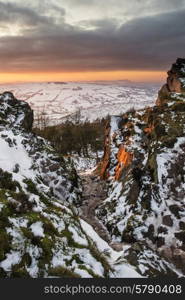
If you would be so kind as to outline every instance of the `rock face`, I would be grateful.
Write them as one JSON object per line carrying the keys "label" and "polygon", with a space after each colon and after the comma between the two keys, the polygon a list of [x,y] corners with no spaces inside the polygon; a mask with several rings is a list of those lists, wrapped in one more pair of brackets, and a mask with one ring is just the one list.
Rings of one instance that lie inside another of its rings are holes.
{"label": "rock face", "polygon": [[110,141],[105,149],[109,149],[109,152],[104,154],[106,158],[106,167],[102,171],[102,176],[108,173],[109,191],[109,196],[96,211],[98,217],[107,228],[114,241],[126,242],[131,244],[140,243],[156,252],[162,259],[164,258],[185,274],[185,264],[184,260],[185,250],[185,234],[184,230],[185,216],[185,136],[185,89],[184,85],[185,81],[185,59],[178,59],[168,73],[167,83],[160,91],[156,106],[142,110],[128,112],[120,117],[112,117],[108,140]]}
{"label": "rock face", "polygon": [[105,131],[104,148],[104,155],[101,163],[100,164],[100,177],[103,179],[107,179],[107,178],[109,174],[107,174],[107,171],[109,167],[110,155],[110,125],[108,124],[107,123]]}
{"label": "rock face", "polygon": [[28,131],[32,129],[33,121],[33,110],[31,110],[30,106],[25,102],[17,100],[11,92],[4,92],[0,97],[0,103],[1,101],[0,110],[0,122],[7,122],[7,126],[8,125],[15,128],[20,126],[26,130],[28,130]]}
{"label": "rock face", "polygon": [[156,105],[161,105],[168,102],[171,97],[173,98],[175,95],[175,93],[178,93],[180,97],[181,96],[183,97],[185,94],[185,59],[180,58],[179,57],[173,65],[172,64],[171,70],[168,71],[167,83],[162,87],[158,94],[158,98],[156,102]]}

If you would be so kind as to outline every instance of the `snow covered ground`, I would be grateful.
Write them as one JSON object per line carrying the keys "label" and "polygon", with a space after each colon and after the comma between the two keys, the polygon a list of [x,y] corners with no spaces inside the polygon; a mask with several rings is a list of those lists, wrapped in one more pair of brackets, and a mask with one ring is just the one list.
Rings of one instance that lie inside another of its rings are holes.
{"label": "snow covered ground", "polygon": [[35,113],[36,118],[39,114],[44,113],[46,119],[49,119],[49,124],[57,124],[65,121],[67,117],[78,111],[81,113],[81,121],[86,119],[92,120],[110,115],[117,115],[133,107],[137,109],[147,106],[153,105],[157,97],[157,93],[159,86],[155,84],[140,84],[130,83],[126,81],[116,81],[112,82],[81,82],[55,83],[57,82],[31,83],[7,84],[0,85],[0,93],[8,90],[14,93],[15,97],[18,99],[26,101],[30,104]]}
{"label": "snow covered ground", "polygon": [[108,254],[109,262],[112,266],[114,270],[114,272],[111,277],[122,278],[138,278],[142,277],[135,269],[134,267],[124,261],[120,264],[118,263],[118,259],[122,258],[122,260],[124,256],[124,252],[128,247],[127,245],[123,246],[123,250],[120,252],[115,251],[109,246],[107,242],[106,242],[101,238],[99,236],[94,230],[91,225],[87,223],[83,220],[81,218],[80,222],[83,229],[91,238],[94,242],[98,248],[100,252]]}

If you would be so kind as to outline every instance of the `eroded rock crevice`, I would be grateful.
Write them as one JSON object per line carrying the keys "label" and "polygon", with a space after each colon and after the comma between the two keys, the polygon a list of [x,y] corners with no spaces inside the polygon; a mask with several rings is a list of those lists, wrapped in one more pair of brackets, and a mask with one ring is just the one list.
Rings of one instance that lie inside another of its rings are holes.
{"label": "eroded rock crevice", "polygon": [[102,238],[109,243],[111,242],[111,238],[107,230],[100,221],[96,218],[95,213],[96,208],[106,199],[107,195],[107,191],[106,182],[100,179],[99,176],[92,173],[85,173],[85,172],[80,174],[80,175],[82,182],[82,204],[80,208],[80,215],[82,219],[83,219],[90,224],[99,235]]}

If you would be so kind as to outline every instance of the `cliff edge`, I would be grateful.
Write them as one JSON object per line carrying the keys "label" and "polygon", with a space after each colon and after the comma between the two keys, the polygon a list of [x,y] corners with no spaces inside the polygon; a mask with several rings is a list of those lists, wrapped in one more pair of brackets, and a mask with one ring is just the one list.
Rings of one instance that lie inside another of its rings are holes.
{"label": "cliff edge", "polygon": [[135,264],[139,265],[144,247],[148,247],[156,252],[170,263],[174,264],[176,268],[185,274],[185,155],[185,59],[178,59],[168,73],[167,83],[162,88],[159,92],[158,98],[156,102],[156,106],[136,111],[129,111],[121,116],[113,116],[106,130],[105,149],[103,160],[101,166],[101,177],[107,180],[109,184],[109,196],[96,211],[97,216],[105,225],[114,241],[125,242],[129,243],[133,245],[137,244],[137,252],[131,247],[126,256],[131,263],[134,257]]}

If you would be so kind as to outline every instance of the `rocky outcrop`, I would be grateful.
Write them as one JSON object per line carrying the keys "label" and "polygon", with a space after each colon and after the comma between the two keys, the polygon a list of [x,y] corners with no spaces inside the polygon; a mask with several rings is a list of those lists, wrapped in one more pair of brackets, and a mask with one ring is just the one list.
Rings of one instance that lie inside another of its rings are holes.
{"label": "rocky outcrop", "polygon": [[119,122],[114,122],[119,117],[113,117],[109,138],[110,143],[105,147],[110,151],[103,156],[110,162],[106,163],[107,169],[102,171],[109,175],[108,180],[109,186],[108,197],[96,211],[98,217],[107,228],[113,240],[132,244],[141,242],[147,247],[158,253],[162,259],[166,259],[182,272],[185,273],[185,265],[184,261],[185,249],[184,229],[183,225],[185,221],[185,206],[184,202],[185,194],[185,185],[184,181],[185,171],[185,130],[184,126],[185,122],[185,95],[184,91],[185,73],[185,59],[178,59],[168,73],[167,83],[160,91],[156,106],[142,110],[128,112],[119,118]]}
{"label": "rocky outcrop", "polygon": [[180,58],[179,57],[168,72],[167,82],[161,89],[158,94],[158,98],[156,102],[156,105],[163,105],[163,104],[168,102],[170,98],[174,96],[176,94],[174,93],[182,94],[182,96],[185,95],[185,59]]}
{"label": "rocky outcrop", "polygon": [[12,127],[17,128],[15,127],[22,128],[23,128],[28,131],[32,129],[33,121],[33,111],[30,107],[27,102],[17,100],[11,92],[4,92],[4,93],[0,95],[0,104],[1,102],[0,109],[0,122],[3,122]]}

